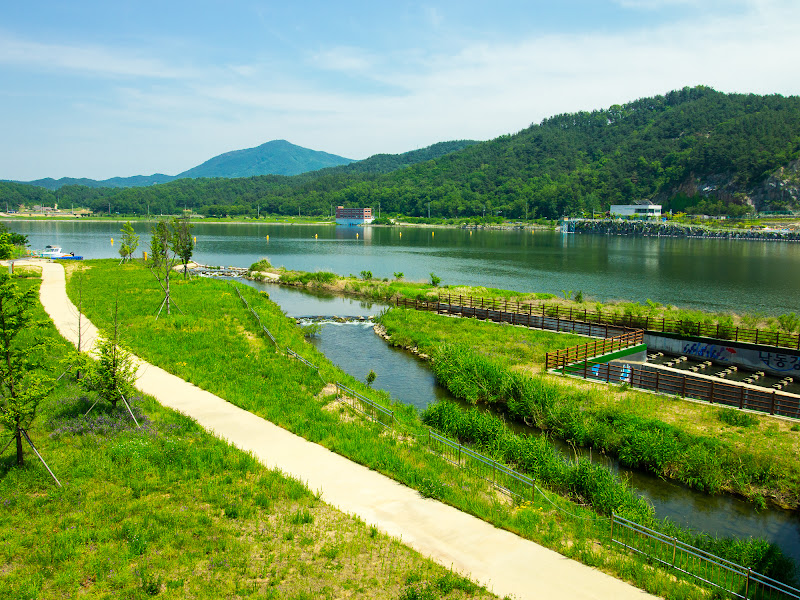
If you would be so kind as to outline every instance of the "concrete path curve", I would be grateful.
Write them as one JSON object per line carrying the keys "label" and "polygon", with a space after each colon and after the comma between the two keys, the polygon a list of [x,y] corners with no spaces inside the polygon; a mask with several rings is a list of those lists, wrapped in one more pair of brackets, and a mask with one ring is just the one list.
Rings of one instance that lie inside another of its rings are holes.
{"label": "concrete path curve", "polygon": [[[189,416],[215,435],[252,454],[266,466],[277,469],[307,483],[310,489],[321,492],[324,501],[346,513],[352,514],[396,537],[422,554],[479,582],[498,595],[522,599],[551,599],[588,600],[592,599],[641,600],[654,597],[612,577],[439,502],[421,497],[417,492],[237,407],[159,368],[139,360],[138,387],[164,405]],[[37,260],[42,269],[41,302],[63,336],[75,345],[78,337],[78,311],[66,296],[64,268],[59,264]],[[82,348],[90,347],[98,331],[82,317]]]}

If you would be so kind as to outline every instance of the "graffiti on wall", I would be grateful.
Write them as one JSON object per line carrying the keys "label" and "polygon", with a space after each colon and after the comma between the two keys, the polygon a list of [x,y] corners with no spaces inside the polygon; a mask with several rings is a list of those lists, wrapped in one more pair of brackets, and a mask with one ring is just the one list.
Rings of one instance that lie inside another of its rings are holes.
{"label": "graffiti on wall", "polygon": [[785,372],[790,371],[800,371],[800,356],[771,352],[763,352],[764,351],[758,353],[761,362],[769,368],[775,371]]}
{"label": "graffiti on wall", "polygon": [[701,357],[722,362],[726,362],[730,360],[731,356],[737,353],[735,348],[713,344],[707,344],[695,342],[693,343],[686,343],[683,348],[683,354],[697,357]]}

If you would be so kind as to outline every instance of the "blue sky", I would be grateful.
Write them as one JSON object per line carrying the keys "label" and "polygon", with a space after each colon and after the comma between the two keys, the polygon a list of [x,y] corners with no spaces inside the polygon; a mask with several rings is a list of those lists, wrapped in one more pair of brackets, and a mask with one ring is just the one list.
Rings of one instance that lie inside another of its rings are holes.
{"label": "blue sky", "polygon": [[47,176],[103,178],[160,172],[174,175],[221,153],[279,139],[358,160],[379,152],[399,153],[449,139],[487,139],[518,131],[555,113],[596,109],[690,85],[704,84],[726,92],[800,94],[800,2],[796,0],[622,0],[387,2],[376,1],[296,2],[185,0],[27,1],[0,6],[0,179],[28,180]]}

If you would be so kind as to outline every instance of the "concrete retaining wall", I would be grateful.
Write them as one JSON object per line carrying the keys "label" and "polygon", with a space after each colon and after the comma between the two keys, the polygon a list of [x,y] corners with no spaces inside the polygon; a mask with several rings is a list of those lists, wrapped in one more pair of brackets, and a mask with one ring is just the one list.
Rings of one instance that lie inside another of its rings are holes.
{"label": "concrete retaining wall", "polygon": [[671,334],[646,332],[644,338],[649,352],[657,351],[738,366],[782,377],[791,376],[800,378],[800,352],[783,348],[760,346],[738,342],[727,341],[696,337],[682,337]]}

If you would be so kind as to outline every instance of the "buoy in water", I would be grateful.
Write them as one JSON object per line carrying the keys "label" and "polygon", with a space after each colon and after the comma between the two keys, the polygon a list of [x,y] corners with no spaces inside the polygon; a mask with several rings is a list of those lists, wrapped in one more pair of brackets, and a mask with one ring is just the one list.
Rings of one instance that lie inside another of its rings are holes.
{"label": "buoy in water", "polygon": [[271,236],[267,235],[266,238],[267,243],[269,241],[269,237]]}
{"label": "buoy in water", "polygon": [[112,238],[111,238],[111,243],[112,247],[114,243],[114,239]]}
{"label": "buoy in water", "polygon": [[318,237],[318,236],[316,233],[314,237],[315,237],[316,240]]}
{"label": "buoy in water", "polygon": [[356,233],[356,238],[359,239],[359,233]]}

